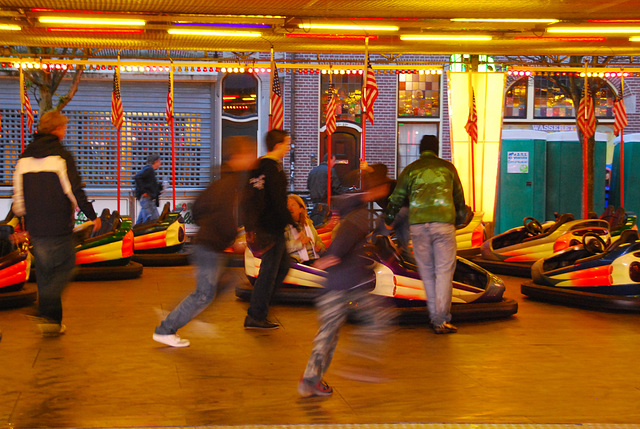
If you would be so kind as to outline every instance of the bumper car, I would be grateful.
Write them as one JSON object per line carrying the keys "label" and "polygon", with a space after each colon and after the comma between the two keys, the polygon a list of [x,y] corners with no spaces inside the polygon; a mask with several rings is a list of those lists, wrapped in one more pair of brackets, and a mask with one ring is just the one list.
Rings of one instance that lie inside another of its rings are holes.
{"label": "bumper car", "polygon": [[29,253],[27,244],[18,247],[10,240],[10,236],[14,233],[14,229],[12,225],[8,224],[0,224],[0,308],[7,308],[20,306],[29,304],[35,301],[37,294],[36,285],[27,283],[30,274],[31,258]]}
{"label": "bumper car", "polygon": [[556,221],[547,222],[543,224],[531,217],[524,218],[522,227],[513,228],[484,242],[481,247],[481,257],[472,259],[475,263],[493,272],[522,277],[530,277],[532,264],[539,259],[547,257],[582,242],[584,236],[589,233],[599,237],[608,244],[611,240],[608,221],[598,219],[585,219],[575,220],[572,214],[568,213],[559,216]]}
{"label": "bumper car", "polygon": [[92,232],[93,224],[89,221],[74,228],[74,238],[77,242],[76,251],[76,263],[78,269],[74,280],[106,280],[129,279],[140,277],[142,270],[142,265],[131,260],[133,253],[133,233],[131,229],[131,219],[121,217],[117,211],[111,212],[106,208],[100,216],[102,224],[100,230]]}
{"label": "bumper car", "polygon": [[485,227],[482,221],[485,212],[471,212],[473,216],[466,224],[456,229],[457,251],[458,256],[465,258],[470,258],[479,254],[481,246],[485,240]]}
{"label": "bumper car", "polygon": [[179,213],[170,211],[170,203],[167,202],[163,207],[162,212],[157,220],[153,221],[136,224],[132,229],[134,238],[133,243],[134,251],[133,260],[147,266],[176,266],[189,264],[189,259],[190,253],[184,248],[186,236],[185,231],[184,220]]}
{"label": "bumper car", "polygon": [[616,208],[612,206],[608,206],[600,217],[600,219],[605,220],[609,223],[612,242],[617,240],[624,231],[631,229],[637,230],[637,217],[635,214],[626,212],[623,207]]}
{"label": "bumper car", "polygon": [[[401,311],[401,320],[409,322],[426,320],[427,316],[425,292],[414,262],[400,251],[392,239],[386,236],[378,236],[374,244],[368,245],[367,253],[372,262],[375,275],[375,287],[371,293],[385,297]],[[517,302],[503,298],[504,288],[502,280],[469,261],[459,257],[453,282],[452,315],[454,321],[507,317],[517,312]],[[282,287],[275,292],[274,300],[291,303],[312,302],[318,296],[326,281],[326,272],[307,265],[292,263]],[[261,259],[253,255],[248,247],[245,252],[245,272],[251,284],[255,283],[260,267]],[[236,288],[236,296],[245,300],[250,299],[252,286],[242,285]]]}
{"label": "bumper car", "polygon": [[640,311],[640,237],[636,230],[626,230],[620,235],[619,239],[607,246],[601,238],[594,234],[586,234],[583,238],[583,243],[549,257],[537,261],[532,267],[532,281],[522,284],[521,292],[529,297],[542,300],[606,311]]}

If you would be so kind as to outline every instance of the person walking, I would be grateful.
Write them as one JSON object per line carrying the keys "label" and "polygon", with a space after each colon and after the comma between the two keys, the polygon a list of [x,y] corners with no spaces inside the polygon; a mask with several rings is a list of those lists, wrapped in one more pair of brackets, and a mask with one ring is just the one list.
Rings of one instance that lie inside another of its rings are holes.
{"label": "person walking", "polygon": [[223,251],[234,243],[239,225],[239,204],[247,173],[256,164],[255,142],[247,137],[236,136],[227,138],[224,146],[227,150],[226,160],[221,167],[221,178],[209,185],[198,197],[192,207],[192,212],[195,222],[199,227],[195,240],[193,256],[196,267],[196,288],[172,311],[167,316],[156,329],[152,337],[155,341],[174,347],[186,347],[190,345],[189,340],[181,338],[176,332],[199,314],[211,303],[215,296],[218,282],[226,266],[227,256]]}
{"label": "person walking", "polygon": [[62,324],[63,314],[61,296],[64,289],[73,276],[75,265],[75,244],[72,237],[76,205],[93,223],[93,232],[101,228],[101,221],[85,194],[73,157],[61,144],[65,136],[68,121],[67,117],[58,111],[54,110],[43,114],[39,121],[38,132],[19,158],[15,168],[13,183],[13,213],[18,216],[24,216],[25,228],[29,235],[33,247],[38,295],[38,326],[44,336],[57,336],[65,332],[66,326]]}
{"label": "person walking", "polygon": [[[327,271],[327,280],[325,289],[317,301],[318,316],[320,327],[313,341],[313,348],[302,378],[298,385],[298,392],[302,397],[323,396],[330,396],[334,391],[323,379],[333,357],[337,344],[339,332],[346,320],[349,303],[357,303],[358,318],[365,324],[355,334],[358,355],[372,361],[377,360],[381,341],[391,318],[390,311],[382,306],[379,297],[370,293],[375,286],[375,274],[370,267],[371,261],[364,256],[364,244],[371,229],[367,204],[389,195],[389,180],[383,172],[383,165],[372,165],[372,171],[363,178],[363,186],[364,192],[344,195],[336,199],[336,206],[340,207],[341,222],[334,239],[326,254],[315,262],[313,266]],[[348,377],[364,381],[374,381],[366,374],[350,374]]]}
{"label": "person walking", "polygon": [[139,201],[141,209],[135,224],[158,220],[159,215],[157,207],[159,206],[159,197],[162,190],[162,185],[157,178],[155,172],[161,165],[162,161],[160,155],[156,154],[150,154],[147,158],[147,165],[134,176],[135,184],[135,198]]}
{"label": "person walking", "polygon": [[322,163],[312,169],[309,174],[307,180],[307,186],[310,192],[310,198],[313,204],[311,212],[309,216],[315,225],[319,225],[324,221],[328,214],[328,175],[329,167],[331,170],[331,195],[335,196],[343,194],[349,189],[342,186],[334,166],[336,162],[336,158],[333,154],[329,163],[328,158],[328,154],[324,154]]}
{"label": "person walking", "polygon": [[424,286],[427,298],[427,304],[432,328],[436,334],[457,333],[457,328],[451,324],[452,281],[456,263],[456,245],[455,224],[466,215],[464,192],[458,173],[453,164],[437,156],[439,149],[439,141],[435,135],[423,135],[420,144],[420,158],[407,166],[402,172],[384,213],[386,224],[389,228],[402,206],[409,206],[410,233],[415,257]]}
{"label": "person walking", "polygon": [[274,291],[283,281],[289,269],[290,261],[286,248],[285,229],[293,220],[287,206],[287,178],[283,170],[282,159],[289,153],[291,140],[288,132],[280,129],[273,129],[266,134],[267,154],[260,158],[257,167],[250,174],[248,189],[243,206],[244,224],[247,236],[247,243],[253,251],[260,254],[262,260],[259,273],[255,282],[244,324],[245,329],[277,329],[279,325],[267,319],[269,307]]}

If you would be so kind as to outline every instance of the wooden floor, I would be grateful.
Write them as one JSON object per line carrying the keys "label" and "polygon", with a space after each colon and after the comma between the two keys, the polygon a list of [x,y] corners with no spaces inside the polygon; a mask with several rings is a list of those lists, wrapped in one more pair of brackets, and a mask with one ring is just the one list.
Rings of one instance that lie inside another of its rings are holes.
{"label": "wooden floor", "polygon": [[191,341],[191,348],[171,349],[151,340],[154,327],[193,287],[192,267],[145,268],[142,277],[137,280],[71,283],[64,296],[66,336],[45,340],[35,333],[33,322],[24,316],[34,308],[0,310],[0,427],[19,428],[48,427],[100,428],[109,427],[153,427],[219,425],[270,425],[354,423],[416,423],[481,424],[591,423],[626,424],[640,422],[640,314],[613,314],[576,309],[528,300],[519,293],[521,279],[505,277],[508,296],[519,301],[519,313],[510,319],[459,324],[459,334],[438,337],[424,326],[400,326],[388,337],[386,358],[381,366],[391,378],[388,382],[375,384],[350,381],[335,374],[347,362],[341,349],[347,346],[352,325],[347,326],[326,381],[336,389],[332,398],[299,399],[295,388],[306,364],[317,325],[313,306],[273,306],[270,314],[283,328],[266,333],[243,330],[246,303],[234,299],[234,285],[246,281],[240,268],[226,272],[218,300],[179,333]]}

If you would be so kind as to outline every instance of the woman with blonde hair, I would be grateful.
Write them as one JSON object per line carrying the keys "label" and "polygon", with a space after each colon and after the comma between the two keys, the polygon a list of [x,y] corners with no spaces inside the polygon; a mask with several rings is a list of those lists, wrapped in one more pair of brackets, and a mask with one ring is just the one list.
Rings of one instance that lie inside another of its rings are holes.
{"label": "woman with blonde hair", "polygon": [[288,225],[285,231],[287,251],[292,258],[297,262],[303,263],[317,259],[325,249],[324,245],[307,213],[306,205],[300,196],[291,193],[288,197],[287,205],[295,224]]}

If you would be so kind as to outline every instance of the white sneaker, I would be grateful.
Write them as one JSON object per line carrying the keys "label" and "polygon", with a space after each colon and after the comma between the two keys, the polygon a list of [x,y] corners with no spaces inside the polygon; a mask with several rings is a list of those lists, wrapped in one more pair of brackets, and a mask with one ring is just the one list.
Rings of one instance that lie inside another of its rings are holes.
{"label": "white sneaker", "polygon": [[63,324],[49,323],[41,323],[37,325],[43,337],[56,337],[65,333],[67,327]]}
{"label": "white sneaker", "polygon": [[190,344],[189,340],[185,339],[181,339],[179,335],[175,334],[166,335],[162,335],[154,333],[152,338],[157,342],[173,347],[188,347]]}

